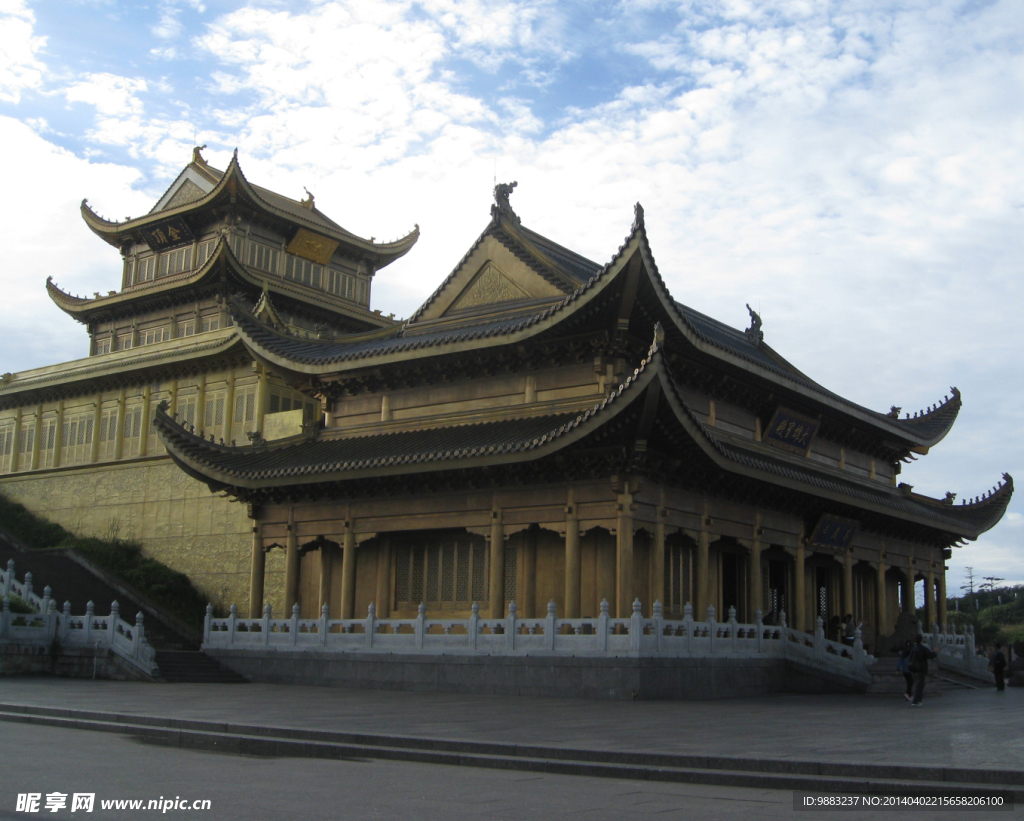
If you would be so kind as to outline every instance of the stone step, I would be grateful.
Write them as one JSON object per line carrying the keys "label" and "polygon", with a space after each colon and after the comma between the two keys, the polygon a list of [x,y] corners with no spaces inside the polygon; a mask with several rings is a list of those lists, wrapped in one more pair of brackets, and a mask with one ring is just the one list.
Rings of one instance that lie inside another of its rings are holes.
{"label": "stone step", "polygon": [[1024,802],[1024,771],[987,768],[904,766],[812,761],[580,749],[367,734],[224,723],[44,707],[0,704],[0,720],[131,735],[157,743],[236,754],[334,759],[355,757],[550,773],[817,792],[836,792],[864,795],[891,795],[1002,796],[1005,801]]}

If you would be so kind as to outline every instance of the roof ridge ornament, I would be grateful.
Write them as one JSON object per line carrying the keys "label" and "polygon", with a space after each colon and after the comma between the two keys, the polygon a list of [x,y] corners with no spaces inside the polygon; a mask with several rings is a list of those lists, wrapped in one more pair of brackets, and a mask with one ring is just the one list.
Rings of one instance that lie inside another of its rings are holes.
{"label": "roof ridge ornament", "polygon": [[745,335],[750,344],[758,347],[763,341],[764,335],[761,330],[762,324],[762,320],[758,313],[753,310],[749,304],[745,304],[751,319],[751,326],[745,330]]}
{"label": "roof ridge ornament", "polygon": [[193,147],[192,163],[199,165],[203,167],[208,167],[208,163],[202,155],[201,152],[207,148],[206,144]]}
{"label": "roof ridge ornament", "polygon": [[495,202],[491,209],[492,217],[499,217],[504,214],[518,224],[522,222],[512,208],[510,202],[510,196],[518,184],[516,180],[510,183],[500,183],[495,185],[493,191]]}
{"label": "roof ridge ornament", "polygon": [[[315,197],[304,185],[303,188],[307,195],[308,196],[299,202],[304,207],[311,210],[315,210]],[[374,241],[372,237],[370,241]]]}
{"label": "roof ridge ornament", "polygon": [[635,231],[639,230],[645,227],[645,219],[644,210],[639,200],[634,206],[634,220],[630,230]]}

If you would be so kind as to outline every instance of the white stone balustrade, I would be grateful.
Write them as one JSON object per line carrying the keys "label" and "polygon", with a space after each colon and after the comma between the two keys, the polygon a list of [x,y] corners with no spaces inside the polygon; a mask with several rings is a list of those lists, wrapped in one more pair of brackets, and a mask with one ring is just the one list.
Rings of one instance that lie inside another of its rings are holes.
{"label": "white stone balustrade", "polygon": [[[145,638],[144,615],[139,611],[134,626],[120,618],[118,602],[112,602],[110,614],[106,616],[96,615],[93,602],[88,602],[85,616],[72,616],[70,602],[65,602],[62,612],[58,611],[56,603],[50,596],[50,588],[46,586],[42,598],[33,593],[31,573],[25,573],[25,582],[18,582],[14,576],[14,561],[10,560],[5,571],[0,571],[0,588],[3,592],[2,605],[0,612],[0,644],[25,647],[48,647],[56,643],[60,647],[89,647],[95,650],[108,649],[133,666],[150,676],[156,675],[155,651]],[[10,597],[13,593],[30,605],[37,608],[37,612],[26,614],[10,612]]]}
{"label": "white stone balustrade", "polygon": [[954,625],[943,628],[933,623],[931,632],[922,634],[925,642],[937,655],[937,662],[940,669],[944,668],[953,670],[988,683],[994,683],[994,676],[988,669],[988,657],[976,655],[976,649],[973,628],[969,625],[960,633]]}
{"label": "white stone balustrade", "polygon": [[269,603],[261,619],[240,619],[233,604],[228,618],[214,618],[208,606],[204,629],[204,649],[231,648],[235,650],[273,648],[288,651],[323,651],[345,653],[452,654],[688,658],[719,657],[744,658],[788,658],[865,682],[871,680],[867,668],[875,659],[864,652],[859,632],[853,647],[826,639],[820,618],[814,636],[786,627],[784,615],[780,625],[765,625],[758,610],[753,624],[738,623],[731,607],[728,621],[718,622],[711,607],[704,622],[693,621],[690,604],[681,620],[663,619],[661,602],[655,602],[652,618],[642,617],[640,600],[635,600],[630,618],[611,618],[607,599],[596,618],[558,619],[554,600],[549,603],[545,618],[519,618],[515,601],[510,603],[505,619],[480,618],[478,605],[474,603],[469,619],[428,618],[424,604],[413,619],[378,619],[372,603],[365,619],[330,619],[326,603],[318,619],[301,619],[296,604],[289,619],[274,618]]}

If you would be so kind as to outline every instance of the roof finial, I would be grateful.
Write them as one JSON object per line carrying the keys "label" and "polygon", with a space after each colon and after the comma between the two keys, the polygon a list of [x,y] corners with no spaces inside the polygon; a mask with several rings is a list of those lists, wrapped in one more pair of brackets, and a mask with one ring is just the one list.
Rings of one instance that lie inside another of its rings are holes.
{"label": "roof finial", "polygon": [[202,166],[208,166],[207,162],[201,153],[201,152],[207,148],[206,144],[194,147],[193,150],[192,162]]}
{"label": "roof finial", "polygon": [[632,227],[633,230],[637,230],[644,227],[644,210],[640,202],[636,202],[634,208],[634,219]]}
{"label": "roof finial", "polygon": [[897,419],[899,418],[899,415],[903,407],[892,405],[887,415],[888,418]]}
{"label": "roof finial", "polygon": [[512,219],[517,223],[521,222],[519,218],[515,213],[510,204],[509,198],[517,184],[517,180],[510,183],[499,183],[494,186],[493,192],[495,203],[492,207],[492,215],[496,217],[504,214]]}
{"label": "roof finial", "polygon": [[307,195],[308,196],[299,203],[304,207],[315,211],[315,199],[313,194],[304,186],[303,188]]}
{"label": "roof finial", "polygon": [[751,319],[751,326],[745,332],[746,337],[751,344],[758,347],[762,342],[764,336],[761,330],[762,321],[758,313],[753,310],[749,304],[745,304]]}

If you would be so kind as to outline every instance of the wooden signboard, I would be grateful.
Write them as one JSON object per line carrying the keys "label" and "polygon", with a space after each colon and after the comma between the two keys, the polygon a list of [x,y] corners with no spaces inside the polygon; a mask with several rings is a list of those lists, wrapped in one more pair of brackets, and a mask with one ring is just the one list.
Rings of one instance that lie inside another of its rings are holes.
{"label": "wooden signboard", "polygon": [[811,544],[826,547],[830,547],[840,551],[846,550],[849,546],[858,526],[858,522],[827,514],[823,514],[811,536]]}
{"label": "wooden signboard", "polygon": [[182,245],[192,243],[194,239],[192,232],[181,217],[174,217],[146,227],[139,230],[143,239],[151,249],[158,252]]}
{"label": "wooden signboard", "polygon": [[300,228],[287,247],[287,252],[319,264],[325,265],[329,263],[334,252],[340,242]]}
{"label": "wooden signboard", "polygon": [[813,438],[820,425],[819,421],[782,407],[778,407],[762,437],[762,441],[797,454],[805,455],[809,452]]}

